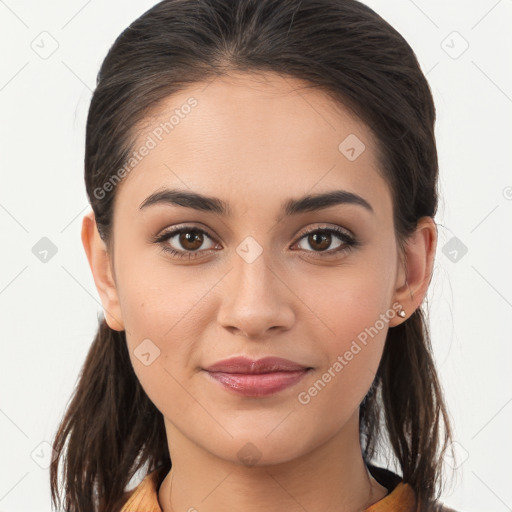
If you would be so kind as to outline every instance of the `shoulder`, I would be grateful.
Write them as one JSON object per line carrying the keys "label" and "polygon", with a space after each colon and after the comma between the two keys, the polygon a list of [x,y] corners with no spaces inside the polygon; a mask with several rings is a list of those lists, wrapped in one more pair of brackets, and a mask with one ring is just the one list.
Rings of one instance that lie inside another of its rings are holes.
{"label": "shoulder", "polygon": [[[390,470],[370,464],[366,465],[374,478],[382,485],[388,489],[389,494],[374,506],[376,512],[380,510],[394,510],[399,506],[408,510],[413,510],[416,506],[417,499],[413,490],[409,484],[405,484],[400,476]],[[464,512],[446,506],[438,501],[434,502],[429,502],[423,509],[424,512]],[[368,512],[374,512],[371,507]]]}

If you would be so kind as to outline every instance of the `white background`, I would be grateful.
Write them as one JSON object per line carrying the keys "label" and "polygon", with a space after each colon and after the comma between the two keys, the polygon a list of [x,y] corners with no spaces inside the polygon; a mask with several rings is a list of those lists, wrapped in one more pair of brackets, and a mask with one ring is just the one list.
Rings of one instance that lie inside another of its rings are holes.
{"label": "white background", "polygon": [[[151,1],[59,0],[51,2],[0,0],[0,106],[1,110],[0,193],[1,264],[0,269],[1,352],[0,365],[0,511],[50,511],[48,471],[40,467],[51,456],[47,443],[52,439],[94,335],[101,306],[80,240],[81,217],[89,209],[83,182],[83,158],[86,114],[99,67],[115,37],[131,22],[155,3]],[[512,390],[511,381],[512,342],[510,331],[512,315],[512,175],[511,168],[512,70],[512,0],[453,1],[372,0],[366,2],[396,28],[413,47],[432,88],[438,115],[436,130],[440,163],[440,193],[438,254],[429,296],[434,352],[455,427],[456,449],[462,462],[442,501],[455,508],[470,512],[512,510],[511,459]],[[31,250],[42,237],[50,238],[58,252],[44,264]],[[55,53],[43,60],[32,47],[58,45]],[[458,249],[456,262],[447,243],[467,246],[465,255]]]}

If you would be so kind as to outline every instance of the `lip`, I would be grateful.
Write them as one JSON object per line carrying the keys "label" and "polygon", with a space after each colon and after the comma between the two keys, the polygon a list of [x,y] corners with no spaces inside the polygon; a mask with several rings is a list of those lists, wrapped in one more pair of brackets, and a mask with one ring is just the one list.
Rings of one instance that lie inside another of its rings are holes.
{"label": "lip", "polygon": [[257,360],[253,360],[245,357],[235,357],[220,361],[204,369],[210,373],[215,372],[246,374],[259,374],[275,372],[289,372],[308,369],[307,367],[298,363],[286,359],[275,357],[265,357]]}
{"label": "lip", "polygon": [[260,397],[268,396],[283,390],[298,383],[312,368],[294,362],[286,359],[274,357],[267,357],[257,360],[253,360],[243,357],[237,357],[220,361],[204,369],[209,376],[229,390],[243,396]]}

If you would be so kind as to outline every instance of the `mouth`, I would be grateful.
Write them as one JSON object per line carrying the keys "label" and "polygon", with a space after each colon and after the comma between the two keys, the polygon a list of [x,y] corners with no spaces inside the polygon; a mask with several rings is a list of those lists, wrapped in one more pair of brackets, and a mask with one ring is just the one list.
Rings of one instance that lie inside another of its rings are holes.
{"label": "mouth", "polygon": [[313,369],[283,358],[267,357],[256,361],[243,357],[237,357],[215,363],[204,370],[210,378],[223,386],[227,390],[239,395],[250,397],[263,397],[271,395],[295,385]]}
{"label": "mouth", "polygon": [[217,372],[207,372],[209,376],[229,390],[243,396],[260,397],[271,395],[297,384],[311,369],[303,369],[303,370],[284,372],[277,372],[254,374],[244,374]]}

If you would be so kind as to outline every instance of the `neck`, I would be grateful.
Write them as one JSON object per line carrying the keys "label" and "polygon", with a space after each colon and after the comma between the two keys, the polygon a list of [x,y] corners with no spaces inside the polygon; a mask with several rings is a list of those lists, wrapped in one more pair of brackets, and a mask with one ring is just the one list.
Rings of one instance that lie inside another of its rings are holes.
{"label": "neck", "polygon": [[363,459],[360,446],[358,417],[354,414],[341,431],[325,443],[300,456],[287,461],[269,465],[246,466],[240,463],[219,458],[195,444],[166,421],[166,427],[173,467],[160,486],[158,497],[163,512],[191,511],[216,512],[239,510],[246,512],[275,512],[285,510],[292,512],[356,512],[364,510],[387,495],[387,489],[376,482],[367,469]]}

